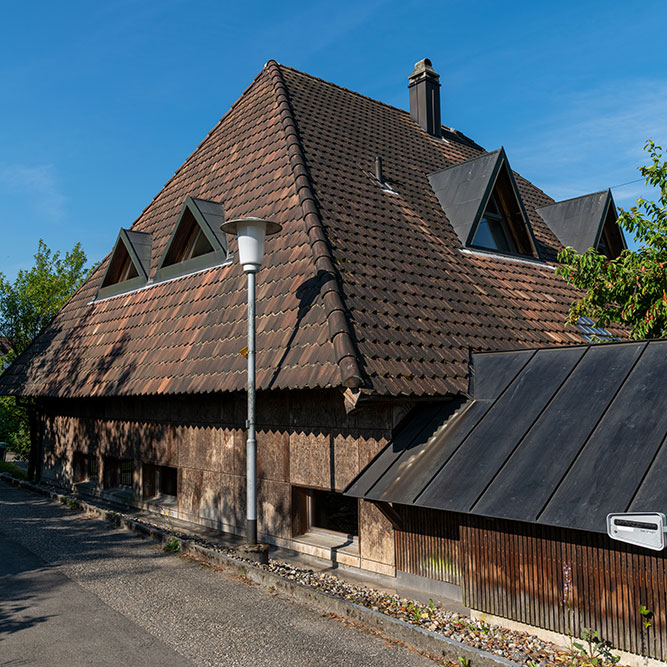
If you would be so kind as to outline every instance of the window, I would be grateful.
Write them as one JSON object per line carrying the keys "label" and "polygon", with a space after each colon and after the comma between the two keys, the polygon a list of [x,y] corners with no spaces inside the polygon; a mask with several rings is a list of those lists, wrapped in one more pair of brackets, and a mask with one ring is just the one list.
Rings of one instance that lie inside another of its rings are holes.
{"label": "window", "polygon": [[150,261],[152,249],[152,242],[150,234],[121,229],[98,292],[97,298],[105,298],[139,288],[147,283],[150,271]]}
{"label": "window", "polygon": [[432,188],[452,228],[464,246],[494,251],[501,253],[539,258],[537,246],[519,191],[504,150],[500,149],[433,173],[428,176]]}
{"label": "window", "polygon": [[611,259],[617,258],[627,247],[623,233],[617,222],[616,207],[610,189],[577,197],[552,204],[536,209],[563,246],[573,248],[581,254],[592,248]]}
{"label": "window", "polygon": [[155,279],[159,281],[176,277],[222,264],[227,258],[226,236],[219,226],[225,221],[223,204],[187,196],[185,202],[158,267]]}
{"label": "window", "polygon": [[133,470],[134,468],[133,461],[129,460],[124,460],[120,462],[119,486],[123,486],[130,487],[133,485]]}
{"label": "window", "polygon": [[489,249],[494,249],[506,253],[511,253],[516,254],[517,250],[511,235],[508,223],[503,216],[497,203],[494,194],[490,199],[485,212],[479,224],[473,243],[473,245]]}
{"label": "window", "polygon": [[96,481],[98,476],[98,464],[97,457],[93,455],[89,455],[78,452],[76,452],[73,457],[73,478],[75,483],[78,483],[90,480]]}
{"label": "window", "polygon": [[302,534],[314,529],[329,531],[354,537],[358,536],[358,502],[356,498],[351,498],[334,492],[293,487],[293,531],[295,535]]}
{"label": "window", "polygon": [[169,466],[159,466],[151,464],[143,464],[142,477],[142,484],[143,488],[142,493],[144,499],[149,499],[161,495],[177,497],[178,493],[178,473],[177,468]]}
{"label": "window", "polygon": [[123,460],[112,457],[104,457],[104,488],[107,489],[122,487],[133,487],[134,460]]}

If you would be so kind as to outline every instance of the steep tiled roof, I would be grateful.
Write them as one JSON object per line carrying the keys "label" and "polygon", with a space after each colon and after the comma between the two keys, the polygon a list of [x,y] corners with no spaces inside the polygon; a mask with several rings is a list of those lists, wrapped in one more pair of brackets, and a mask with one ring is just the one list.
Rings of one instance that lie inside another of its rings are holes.
{"label": "steep tiled roof", "polygon": [[[258,388],[263,389],[350,386],[385,395],[432,395],[465,390],[469,348],[487,350],[582,342],[578,332],[564,329],[564,316],[575,295],[548,263],[524,262],[464,251],[429,185],[427,174],[481,154],[483,149],[456,132],[444,130],[444,141],[427,135],[402,111],[271,61],[133,224],[133,231],[152,233],[152,278],[187,195],[224,203],[227,218],[256,215],[282,222],[284,231],[267,241],[267,253],[258,283]],[[245,360],[238,352],[245,344],[245,276],[236,262],[105,300],[93,300],[107,264],[107,257],[27,352],[0,377],[0,392],[42,396],[138,395],[242,390],[245,386]],[[517,182],[543,257],[553,260],[560,244],[534,209],[554,201],[516,174]],[[375,155],[383,157],[386,180],[396,194],[383,190],[370,174]]]}

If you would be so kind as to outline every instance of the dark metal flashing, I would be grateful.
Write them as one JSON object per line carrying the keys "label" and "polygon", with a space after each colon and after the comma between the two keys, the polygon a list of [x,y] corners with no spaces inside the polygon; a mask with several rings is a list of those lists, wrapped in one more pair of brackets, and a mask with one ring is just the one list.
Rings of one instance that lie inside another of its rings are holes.
{"label": "dark metal flashing", "polygon": [[608,512],[645,511],[666,511],[667,501],[664,479],[667,468],[667,340],[473,354],[473,398],[455,411],[438,410],[433,406],[414,412],[394,439],[350,485],[346,494],[374,501],[409,505],[605,533]]}
{"label": "dark metal flashing", "polygon": [[[565,247],[573,247],[578,253],[582,253],[591,247],[597,249],[605,222],[611,213],[611,221],[615,222],[617,218],[615,203],[610,189],[566,200],[536,209],[539,214]],[[627,247],[622,231],[618,228],[621,243],[623,248]]]}
{"label": "dark metal flashing", "polygon": [[[224,263],[228,256],[226,234],[219,228],[225,221],[224,207],[222,203],[187,196],[171,235],[160,260],[155,276],[156,282],[170,279],[215,266]],[[190,214],[200,228],[213,249],[212,252],[179,262],[171,264],[166,264],[167,257],[184,218]]]}
{"label": "dark metal flashing", "polygon": [[[533,257],[539,258],[538,247],[521,197],[503,147],[497,150],[430,174],[427,178],[442,208],[464,247],[475,248],[474,241],[478,227],[496,183],[501,170],[505,168],[515,200],[518,204],[531,248]],[[486,248],[479,248],[487,252],[493,252]]]}
{"label": "dark metal flashing", "polygon": [[[147,284],[149,278],[152,246],[152,238],[150,233],[138,232],[121,228],[106,268],[104,275],[97,293],[96,299],[106,298],[137,289]],[[119,243],[125,248],[138,274],[136,277],[121,282],[106,284],[108,276],[116,254],[119,250]]]}
{"label": "dark metal flashing", "polygon": [[362,388],[364,381],[358,360],[358,356],[340,284],[340,277],[334,263],[324,227],[312,189],[296,124],[290,105],[287,89],[278,64],[272,60],[266,64],[271,76],[286,137],[287,149],[295,180],[295,185],[298,195],[321,286],[321,293],[326,311],[330,337],[334,348],[343,386],[355,389]]}

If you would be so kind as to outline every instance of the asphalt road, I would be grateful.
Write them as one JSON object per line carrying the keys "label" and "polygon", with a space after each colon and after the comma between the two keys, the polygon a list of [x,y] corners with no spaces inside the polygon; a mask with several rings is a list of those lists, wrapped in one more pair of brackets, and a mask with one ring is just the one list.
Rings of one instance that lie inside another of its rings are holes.
{"label": "asphalt road", "polygon": [[68,509],[59,504],[0,482],[0,665],[42,665],[50,667],[70,667],[104,665],[179,666],[194,665],[299,665],[354,666],[377,665],[426,666],[435,664],[416,653],[360,629],[329,618],[316,611],[252,585],[229,573],[209,568],[181,556],[165,554],[151,542]]}

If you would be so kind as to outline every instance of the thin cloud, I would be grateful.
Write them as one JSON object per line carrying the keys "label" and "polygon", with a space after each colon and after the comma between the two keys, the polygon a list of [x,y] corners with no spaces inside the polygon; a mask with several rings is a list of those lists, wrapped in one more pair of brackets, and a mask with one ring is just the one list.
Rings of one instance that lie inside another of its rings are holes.
{"label": "thin cloud", "polygon": [[[667,80],[625,82],[573,94],[564,99],[561,95],[558,99],[559,111],[528,128],[524,136],[529,142],[513,146],[512,160],[520,172],[531,175],[546,191],[558,200],[600,190],[640,178],[637,167],[648,161],[642,146],[649,137],[659,143],[667,138]],[[631,196],[651,196],[651,191],[643,187],[641,183],[634,183],[614,191],[616,197],[626,201]]]}
{"label": "thin cloud", "polygon": [[25,208],[42,217],[52,222],[56,222],[63,218],[66,197],[60,192],[54,166],[50,164],[29,166],[30,165],[0,163],[0,190],[5,198],[15,202],[19,201]]}

